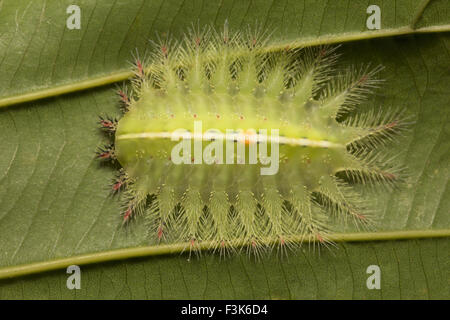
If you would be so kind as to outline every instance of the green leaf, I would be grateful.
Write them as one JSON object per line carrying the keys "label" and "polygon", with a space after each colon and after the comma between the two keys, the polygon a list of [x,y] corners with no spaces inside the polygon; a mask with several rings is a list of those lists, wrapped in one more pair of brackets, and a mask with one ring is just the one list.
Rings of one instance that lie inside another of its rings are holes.
{"label": "green leaf", "polygon": [[[12,278],[0,280],[0,298],[272,298],[450,298],[449,283],[450,190],[448,185],[450,140],[448,122],[450,70],[450,12],[446,1],[375,1],[381,8],[382,30],[367,31],[367,1],[181,1],[170,0],[148,1],[0,1],[0,107],[0,194],[0,278]],[[94,160],[94,151],[105,139],[96,127],[97,115],[118,113],[113,82],[125,80],[130,76],[129,66],[137,49],[141,53],[150,48],[149,39],[155,38],[155,33],[170,32],[176,38],[193,23],[212,24],[220,29],[227,18],[231,28],[242,28],[256,21],[274,30],[274,41],[269,50],[277,50],[286,45],[306,46],[341,42],[342,65],[372,63],[386,66],[382,75],[387,81],[366,106],[405,107],[417,120],[409,138],[397,147],[401,158],[412,174],[406,187],[398,192],[376,197],[382,218],[377,233],[354,234],[345,230],[336,236],[337,248],[321,248],[320,254],[311,244],[285,258],[272,254],[257,263],[243,254],[226,259],[204,252],[200,258],[166,253],[180,251],[180,247],[162,248],[146,247],[146,231],[141,219],[127,228],[121,228],[118,202],[109,196],[107,185],[115,172]],[[82,289],[75,292],[65,288],[67,276],[63,268],[71,264],[82,264]],[[75,3],[81,7],[81,30],[66,29],[66,7]],[[366,268],[373,264],[381,266],[381,290],[368,290]]]}

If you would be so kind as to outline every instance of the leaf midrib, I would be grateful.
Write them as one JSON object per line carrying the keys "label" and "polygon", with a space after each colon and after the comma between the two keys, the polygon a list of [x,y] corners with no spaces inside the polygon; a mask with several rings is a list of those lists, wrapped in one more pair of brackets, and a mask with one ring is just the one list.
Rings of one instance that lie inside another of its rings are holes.
{"label": "leaf midrib", "polygon": [[[11,266],[0,268],[0,280],[66,268],[71,265],[84,265],[135,258],[144,257],[165,255],[177,253],[182,253],[190,250],[190,243],[175,243],[177,244],[145,246],[104,251],[90,253],[68,257]],[[450,237],[450,229],[441,229],[437,230],[419,230],[397,231],[372,232],[356,233],[337,233],[329,236],[330,241],[337,243],[340,242],[358,242],[381,241],[434,238],[439,238]],[[213,242],[203,242],[196,247],[196,250],[207,251],[216,248]],[[310,243],[317,242],[316,237],[296,237],[289,240],[301,243]],[[262,242],[269,246],[274,245],[278,242],[272,239],[267,239]]]}

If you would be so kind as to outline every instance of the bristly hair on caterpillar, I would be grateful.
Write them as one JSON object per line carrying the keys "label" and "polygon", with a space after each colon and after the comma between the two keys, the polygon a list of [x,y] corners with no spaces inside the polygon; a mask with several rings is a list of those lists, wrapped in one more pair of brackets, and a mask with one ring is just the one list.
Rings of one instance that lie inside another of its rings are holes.
{"label": "bristly hair on caterpillar", "polygon": [[[116,161],[122,167],[111,187],[113,193],[120,193],[123,209],[123,224],[142,214],[147,224],[152,243],[185,243],[192,251],[204,244],[223,253],[244,247],[255,253],[276,246],[282,250],[301,244],[306,239],[326,244],[335,228],[331,220],[363,227],[371,226],[373,218],[366,201],[354,185],[393,190],[405,177],[405,169],[386,153],[387,147],[409,129],[411,122],[402,110],[363,111],[359,106],[382,81],[376,77],[382,67],[353,67],[338,71],[336,47],[326,47],[301,49],[289,46],[277,51],[268,50],[269,35],[261,29],[232,33],[226,24],[221,33],[209,27],[190,29],[179,42],[169,38],[153,43],[154,51],[145,61],[137,58],[131,88],[123,87],[118,93],[125,114],[121,119],[101,117],[99,126],[114,138],[110,146],[101,147],[98,154],[99,159]],[[230,162],[222,163],[216,148],[224,146],[243,151],[244,159],[264,144],[272,154],[279,148],[276,173],[264,175],[260,170],[265,162],[259,152],[260,163],[246,164],[233,154]],[[185,154],[181,163],[173,160],[174,151],[180,143],[172,138],[179,128],[192,139],[182,147],[194,147],[194,153]],[[270,131],[278,130],[279,135],[276,140],[263,137],[253,129]],[[213,149],[216,160],[208,163],[198,158]],[[241,140],[216,134],[227,130],[245,137]],[[201,125],[200,135],[195,134],[199,121]],[[199,154],[195,149],[199,144],[201,148]]]}

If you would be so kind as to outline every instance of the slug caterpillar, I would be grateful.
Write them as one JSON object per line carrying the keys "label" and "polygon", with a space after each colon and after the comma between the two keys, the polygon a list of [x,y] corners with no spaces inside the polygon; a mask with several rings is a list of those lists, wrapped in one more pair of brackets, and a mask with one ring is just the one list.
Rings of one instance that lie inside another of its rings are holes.
{"label": "slug caterpillar", "polygon": [[[119,162],[121,168],[112,188],[114,192],[121,191],[124,224],[135,216],[144,215],[149,227],[149,236],[157,242],[174,243],[185,242],[194,250],[199,244],[207,242],[217,249],[232,249],[244,246],[257,251],[274,243],[286,247],[301,243],[302,239],[311,238],[325,244],[332,229],[331,218],[364,226],[370,224],[364,201],[353,185],[359,184],[392,188],[402,179],[403,170],[384,156],[385,146],[404,132],[408,124],[401,112],[359,112],[358,106],[381,82],[374,77],[381,68],[355,68],[337,72],[335,66],[338,57],[334,48],[300,49],[286,47],[278,52],[269,52],[266,48],[268,37],[264,32],[231,33],[226,25],[221,33],[210,28],[189,31],[180,42],[164,41],[156,44],[150,65],[138,59],[130,92],[122,90],[118,93],[126,111],[122,119],[100,118],[101,127],[114,135],[114,143],[98,151],[98,158]],[[268,155],[277,153],[274,174],[262,174],[262,169],[268,169]],[[274,140],[260,133],[275,131],[279,134]],[[213,161],[206,161],[205,154],[212,156]],[[173,155],[181,157],[176,162]]]}

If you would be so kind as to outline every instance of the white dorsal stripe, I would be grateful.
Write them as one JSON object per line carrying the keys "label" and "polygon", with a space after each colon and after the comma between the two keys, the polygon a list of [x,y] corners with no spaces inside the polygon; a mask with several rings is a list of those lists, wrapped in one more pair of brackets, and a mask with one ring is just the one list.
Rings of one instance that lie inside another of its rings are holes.
{"label": "white dorsal stripe", "polygon": [[208,132],[203,134],[186,132],[144,132],[142,133],[134,133],[118,135],[115,139],[120,140],[143,139],[172,139],[176,141],[183,139],[203,140],[204,141],[220,140],[239,141],[255,143],[259,143],[263,142],[285,144],[295,146],[326,148],[341,148],[345,145],[335,143],[325,140],[314,140],[302,138],[293,138],[281,136],[276,136],[276,137],[258,134],[230,133],[225,134]]}

